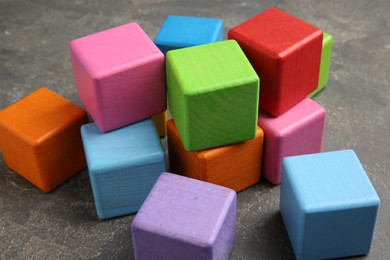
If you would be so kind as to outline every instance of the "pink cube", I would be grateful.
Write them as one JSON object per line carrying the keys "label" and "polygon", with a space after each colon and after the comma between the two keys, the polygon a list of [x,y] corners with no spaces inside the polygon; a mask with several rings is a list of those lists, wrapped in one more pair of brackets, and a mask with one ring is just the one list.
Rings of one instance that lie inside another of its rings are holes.
{"label": "pink cube", "polygon": [[324,129],[326,111],[319,104],[308,98],[306,98],[283,114],[278,117],[273,117],[260,110],[258,121],[258,125],[263,129],[265,138],[264,139],[263,158],[262,175],[273,184],[280,184],[281,180],[282,163],[283,157],[298,155],[316,153],[321,152]]}
{"label": "pink cube", "polygon": [[166,107],[166,88],[165,79],[164,56],[154,43],[138,25],[134,22],[70,41],[70,47],[73,69],[79,97],[101,131],[106,132],[119,128],[144,119],[164,111]]}

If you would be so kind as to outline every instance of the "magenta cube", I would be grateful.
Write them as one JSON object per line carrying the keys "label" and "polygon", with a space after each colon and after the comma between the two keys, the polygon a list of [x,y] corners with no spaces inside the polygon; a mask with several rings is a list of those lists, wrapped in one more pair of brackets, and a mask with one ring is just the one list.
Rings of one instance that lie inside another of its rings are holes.
{"label": "magenta cube", "polygon": [[166,107],[166,92],[164,58],[163,54],[141,28],[134,22],[70,41],[70,51],[75,79],[79,96],[85,107],[96,123],[101,131],[107,132],[147,118],[164,111]]}
{"label": "magenta cube", "polygon": [[182,176],[169,173],[162,173],[158,179],[132,223],[132,230],[135,259],[139,260],[148,259],[160,260],[173,259],[221,259],[229,259],[234,245],[236,229],[236,193],[231,189]]}
{"label": "magenta cube", "polygon": [[326,111],[321,106],[311,99],[306,98],[283,114],[278,117],[274,117],[262,111],[259,112],[258,125],[264,130],[264,142],[262,166],[262,176],[274,184],[280,184],[281,180],[282,164],[283,157],[291,156],[315,153],[321,153],[323,137]]}

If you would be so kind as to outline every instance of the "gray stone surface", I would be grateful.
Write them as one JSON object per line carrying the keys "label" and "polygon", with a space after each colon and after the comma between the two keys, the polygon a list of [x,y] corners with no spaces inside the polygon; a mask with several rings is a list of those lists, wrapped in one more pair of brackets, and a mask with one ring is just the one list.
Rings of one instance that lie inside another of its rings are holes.
{"label": "gray stone surface", "polygon": [[[177,0],[89,1],[80,0],[62,1],[37,0],[33,1],[0,0],[0,110],[41,86],[47,87],[81,106],[75,89],[67,43],[72,39],[136,20],[153,39],[167,14],[219,17],[225,21],[225,31],[273,5],[283,9],[321,28],[334,36],[334,43],[329,86],[314,99],[328,111],[324,144],[324,151],[352,148],[356,151],[382,200],[380,215],[371,252],[365,259],[390,259],[389,185],[390,181],[390,30],[390,1],[385,0],[369,1],[233,1],[208,1],[204,0],[182,1]],[[129,224],[134,216],[123,217],[104,221],[97,220],[87,171],[83,171],[51,193],[44,194],[5,166],[0,153],[0,259],[115,259],[134,258]],[[231,259],[294,259],[291,246],[278,209],[279,197],[279,187],[262,182],[238,194],[237,223],[237,241]]]}

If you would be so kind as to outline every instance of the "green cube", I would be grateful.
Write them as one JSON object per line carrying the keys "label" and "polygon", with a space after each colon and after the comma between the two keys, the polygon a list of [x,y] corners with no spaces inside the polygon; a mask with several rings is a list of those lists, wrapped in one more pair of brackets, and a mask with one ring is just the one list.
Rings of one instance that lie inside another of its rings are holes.
{"label": "green cube", "polygon": [[320,71],[318,85],[317,89],[316,89],[311,93],[309,95],[310,98],[314,96],[321,91],[326,87],[328,83],[328,79],[330,64],[332,48],[332,43],[333,39],[331,35],[327,33],[324,32],[323,35],[322,50],[320,67]]}
{"label": "green cube", "polygon": [[236,41],[230,40],[187,48],[168,51],[166,60],[167,72],[168,98],[170,110],[186,151],[195,151],[239,142],[255,138],[258,110],[260,80],[256,73]]}

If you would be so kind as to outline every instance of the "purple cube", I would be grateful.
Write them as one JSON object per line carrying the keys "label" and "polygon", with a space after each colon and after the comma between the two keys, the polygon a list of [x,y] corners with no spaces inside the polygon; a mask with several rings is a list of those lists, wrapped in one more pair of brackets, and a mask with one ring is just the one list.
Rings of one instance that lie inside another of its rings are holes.
{"label": "purple cube", "polygon": [[233,190],[220,186],[170,173],[162,173],[136,216],[132,223],[132,230],[135,258],[139,260],[146,259],[228,259],[234,246],[236,227],[236,194]]}

